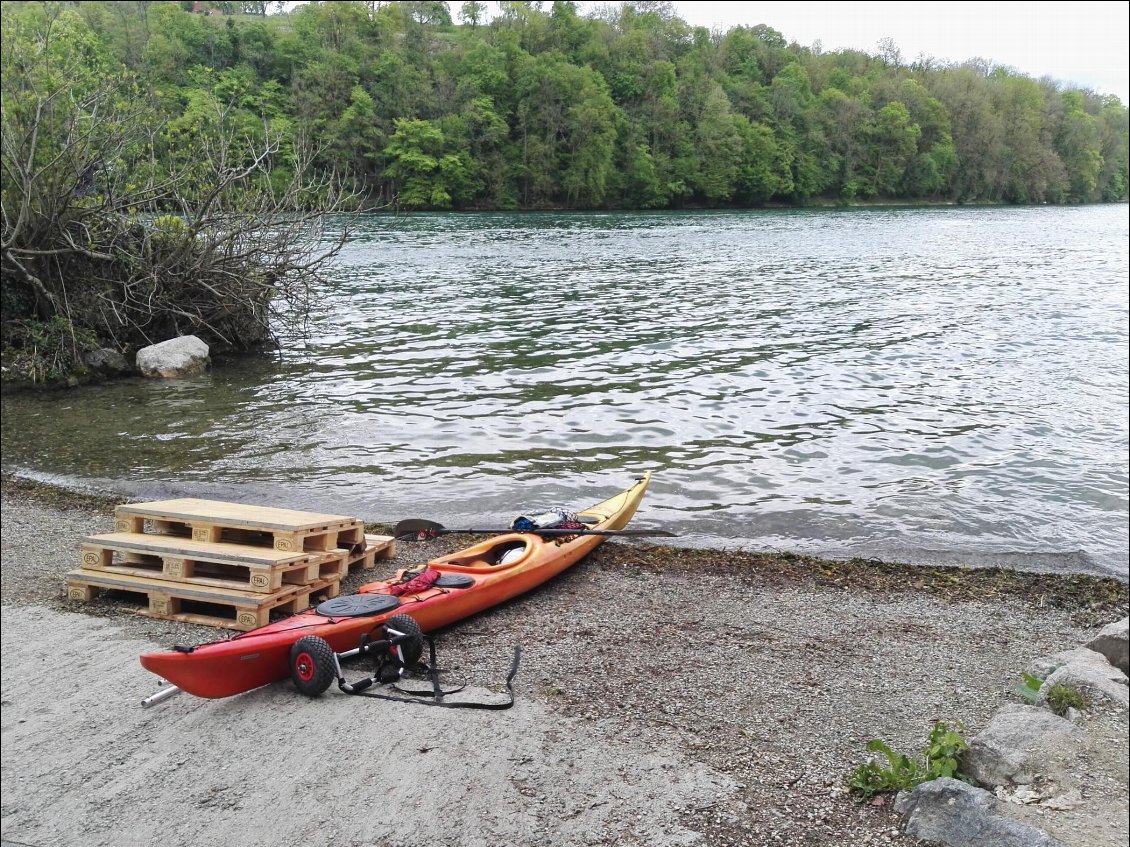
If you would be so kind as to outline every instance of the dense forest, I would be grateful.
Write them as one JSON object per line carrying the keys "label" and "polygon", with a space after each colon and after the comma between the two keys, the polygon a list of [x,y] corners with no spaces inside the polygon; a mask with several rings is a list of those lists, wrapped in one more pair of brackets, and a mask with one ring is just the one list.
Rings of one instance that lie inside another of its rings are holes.
{"label": "dense forest", "polygon": [[574,2],[464,2],[454,22],[444,2],[225,3],[221,2],[83,2],[78,4],[5,3],[5,38],[15,16],[42,15],[53,4],[74,17],[67,37],[81,39],[92,70],[129,80],[152,99],[151,114],[160,121],[157,159],[185,157],[221,121],[250,136],[279,132],[284,146],[300,136],[316,143],[315,165],[354,176],[369,207],[482,209],[723,207],[883,200],[956,202],[1067,203],[1126,200],[1128,183],[1127,107],[1116,99],[1028,77],[984,61],[948,66],[923,57],[908,63],[887,39],[871,54],[799,46],[766,25],[718,31],[690,27],[664,2],[621,3],[583,17]]}

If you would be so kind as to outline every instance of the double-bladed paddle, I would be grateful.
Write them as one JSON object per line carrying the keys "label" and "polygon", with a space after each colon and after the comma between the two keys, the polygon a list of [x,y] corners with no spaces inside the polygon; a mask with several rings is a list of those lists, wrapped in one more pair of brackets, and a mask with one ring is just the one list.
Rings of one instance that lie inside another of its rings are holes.
{"label": "double-bladed paddle", "polygon": [[529,530],[515,530],[511,528],[499,529],[449,529],[436,522],[423,519],[407,519],[398,523],[393,529],[392,535],[397,538],[428,538],[446,534],[497,534],[515,532],[527,532],[544,536],[579,536],[583,535],[657,537],[676,537],[674,533],[660,530],[614,530],[551,528],[537,528]]}

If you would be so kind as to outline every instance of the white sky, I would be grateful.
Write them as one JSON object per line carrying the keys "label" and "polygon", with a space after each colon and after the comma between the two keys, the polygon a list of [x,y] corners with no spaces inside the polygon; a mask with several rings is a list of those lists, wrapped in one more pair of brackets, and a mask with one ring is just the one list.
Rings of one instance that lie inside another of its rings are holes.
{"label": "white sky", "polygon": [[[1037,79],[1048,76],[1062,82],[1116,96],[1126,105],[1130,105],[1130,5],[1126,0],[926,0],[781,0],[777,2],[755,2],[751,0],[673,0],[679,16],[692,25],[726,29],[741,25],[767,24],[781,33],[788,41],[811,47],[818,40],[825,52],[848,48],[876,54],[880,39],[892,38],[907,62],[923,54],[949,63],[981,58]],[[582,15],[610,2],[577,2]],[[453,19],[457,21],[462,0],[447,0]],[[497,3],[487,2],[488,16],[497,13]]]}
{"label": "white sky", "polygon": [[[890,37],[898,46],[905,61],[912,61],[921,53],[947,62],[979,58],[1012,68],[1035,79],[1045,76],[1119,97],[1123,104],[1130,104],[1128,29],[1130,25],[1130,2],[982,2],[911,0],[900,2],[824,2],[820,0],[801,2],[757,2],[685,0],[673,3],[679,15],[691,25],[726,28],[764,23],[779,31],[788,41],[810,46],[818,39],[826,52],[848,47],[875,54],[879,40]],[[605,3],[579,3],[583,14]]]}

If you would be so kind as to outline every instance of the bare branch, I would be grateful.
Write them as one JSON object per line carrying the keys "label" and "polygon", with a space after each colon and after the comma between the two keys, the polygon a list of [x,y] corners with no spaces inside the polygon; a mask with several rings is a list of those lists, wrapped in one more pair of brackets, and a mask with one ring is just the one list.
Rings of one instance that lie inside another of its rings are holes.
{"label": "bare branch", "polygon": [[[217,345],[240,348],[277,340],[278,333],[301,329],[328,263],[343,248],[349,229],[325,243],[325,214],[356,208],[358,199],[336,174],[314,171],[317,151],[307,138],[285,139],[266,122],[258,139],[241,137],[229,106],[217,103],[215,114],[192,132],[192,145],[178,145],[166,122],[156,119],[128,78],[110,79],[93,74],[35,72],[48,54],[42,49],[15,58],[27,68],[21,90],[15,94],[23,108],[10,108],[6,89],[0,169],[4,181],[3,228],[3,274],[35,294],[44,316],[61,315],[122,347],[136,346],[189,330]],[[66,87],[78,78],[97,81],[84,89]],[[286,167],[287,185],[279,186],[279,167]],[[62,78],[63,86],[51,88],[46,83]]]}

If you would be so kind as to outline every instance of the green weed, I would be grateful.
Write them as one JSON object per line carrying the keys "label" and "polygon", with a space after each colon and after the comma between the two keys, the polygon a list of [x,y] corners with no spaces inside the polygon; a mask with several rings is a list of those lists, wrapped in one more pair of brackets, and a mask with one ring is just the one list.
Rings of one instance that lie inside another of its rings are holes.
{"label": "green weed", "polygon": [[1090,706],[1089,701],[1081,691],[1065,683],[1056,683],[1049,687],[1047,694],[1046,702],[1049,709],[1061,717],[1066,715],[1069,709],[1085,710]]}
{"label": "green weed", "polygon": [[1030,703],[1035,703],[1039,692],[1043,684],[1043,680],[1026,672],[1022,674],[1023,683],[1014,687],[1013,691]]}
{"label": "green weed", "polygon": [[959,771],[959,755],[968,745],[959,732],[964,727],[959,721],[952,727],[947,723],[938,720],[932,728],[922,762],[894,750],[881,740],[873,739],[865,747],[870,753],[881,753],[886,760],[885,766],[874,757],[853,772],[849,780],[850,791],[862,802],[868,801],[878,794],[910,789],[924,782],[942,777],[963,778]]}

